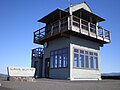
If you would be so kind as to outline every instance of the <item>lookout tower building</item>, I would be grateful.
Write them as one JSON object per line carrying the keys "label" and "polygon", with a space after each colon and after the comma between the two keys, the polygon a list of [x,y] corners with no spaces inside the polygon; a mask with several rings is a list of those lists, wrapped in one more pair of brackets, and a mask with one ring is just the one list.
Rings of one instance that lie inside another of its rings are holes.
{"label": "lookout tower building", "polygon": [[100,63],[100,47],[103,47],[104,44],[110,43],[110,32],[104,28],[103,29],[100,25],[99,27],[99,22],[106,21],[103,18],[93,13],[89,6],[84,2],[82,3],[71,6],[65,10],[57,9],[45,16],[39,20],[38,21],[46,24],[46,26],[34,32],[34,43],[44,45],[44,49],[42,48],[33,49],[32,52],[32,61],[31,66],[36,68],[36,75],[39,77],[45,77],[61,79],[80,80],[101,80]]}

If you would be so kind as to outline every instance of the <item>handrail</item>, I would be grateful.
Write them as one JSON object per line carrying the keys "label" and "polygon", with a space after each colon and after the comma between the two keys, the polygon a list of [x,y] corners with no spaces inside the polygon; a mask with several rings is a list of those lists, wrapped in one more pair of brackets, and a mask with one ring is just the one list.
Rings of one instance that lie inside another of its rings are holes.
{"label": "handrail", "polygon": [[44,48],[39,48],[41,47],[33,49],[32,50],[32,58],[37,58],[41,57],[44,53]]}
{"label": "handrail", "polygon": [[[47,36],[48,38],[49,36],[48,36],[48,32],[50,32],[52,33],[49,33],[50,37],[52,34],[53,36],[55,31],[55,35],[57,33],[58,33],[62,31],[60,30],[65,28],[62,28],[67,26],[66,31],[67,30],[68,30],[67,28],[69,28],[73,26],[75,26],[79,28],[82,28],[82,30],[87,30],[90,36],[90,32],[92,36],[93,35],[96,35],[96,38],[99,37],[103,38],[103,40],[106,39],[110,40],[110,31],[109,31],[105,29],[100,26],[97,26],[97,25],[87,21],[83,19],[76,16],[70,15],[67,16],[62,18],[61,19],[54,22],[48,25],[47,25],[44,27],[34,32],[34,40],[36,40],[36,42],[40,39],[42,39],[46,37]],[[71,21],[68,21],[68,17],[72,17],[71,16],[74,18],[71,18]],[[68,23],[75,23],[70,25],[70,26],[67,24],[66,23],[70,22]],[[57,32],[56,31],[57,29],[59,31]]]}

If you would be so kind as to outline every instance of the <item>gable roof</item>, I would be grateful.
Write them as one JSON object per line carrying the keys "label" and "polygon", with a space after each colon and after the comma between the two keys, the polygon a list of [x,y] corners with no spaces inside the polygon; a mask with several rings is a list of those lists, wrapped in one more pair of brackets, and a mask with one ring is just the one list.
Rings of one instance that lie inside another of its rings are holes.
{"label": "gable roof", "polygon": [[79,9],[83,8],[88,11],[91,12],[92,12],[91,8],[89,6],[86,2],[83,2],[78,4],[72,5],[70,8],[72,9],[72,13],[73,12]]}

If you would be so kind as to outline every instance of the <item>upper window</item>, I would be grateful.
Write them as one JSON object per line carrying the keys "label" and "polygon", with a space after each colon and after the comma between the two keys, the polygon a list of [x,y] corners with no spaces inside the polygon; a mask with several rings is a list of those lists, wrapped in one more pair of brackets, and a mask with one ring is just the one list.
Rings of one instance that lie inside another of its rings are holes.
{"label": "upper window", "polygon": [[51,51],[50,56],[50,67],[53,68],[61,68],[69,66],[68,65],[68,48],[64,48],[62,49]]}
{"label": "upper window", "polygon": [[74,53],[73,66],[74,68],[78,68],[91,69],[98,69],[98,53],[84,50],[80,49],[74,49]]}

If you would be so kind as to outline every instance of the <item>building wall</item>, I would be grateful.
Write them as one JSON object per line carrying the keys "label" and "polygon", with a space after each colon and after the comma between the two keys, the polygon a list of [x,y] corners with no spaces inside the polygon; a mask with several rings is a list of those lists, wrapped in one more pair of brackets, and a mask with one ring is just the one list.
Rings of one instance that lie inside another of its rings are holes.
{"label": "building wall", "polygon": [[[70,36],[70,80],[98,80],[99,79],[100,80],[101,79],[100,64],[100,49],[99,44],[94,42],[90,41],[80,38],[74,36]],[[80,69],[73,68],[73,63],[74,53],[73,48],[77,48],[91,51],[99,53],[98,54],[98,70],[83,69],[78,68]]]}
{"label": "building wall", "polygon": [[70,43],[69,45],[70,39],[65,37],[59,37],[61,38],[57,38],[53,40],[48,42],[48,47],[44,49],[43,65],[43,78],[44,76],[45,67],[44,69],[45,62],[45,58],[50,58],[50,51],[59,49],[63,48],[68,47],[68,67],[66,68],[61,68],[57,69],[59,68],[55,69],[51,69],[50,67],[49,76],[51,78],[66,79],[70,76],[69,70],[70,72],[69,67],[69,47]]}
{"label": "building wall", "polygon": [[[31,67],[34,67],[36,69],[35,72],[36,75],[34,75],[38,77],[38,78],[42,77],[42,58],[36,58],[32,59]],[[37,62],[36,66],[35,63],[35,62]]]}

